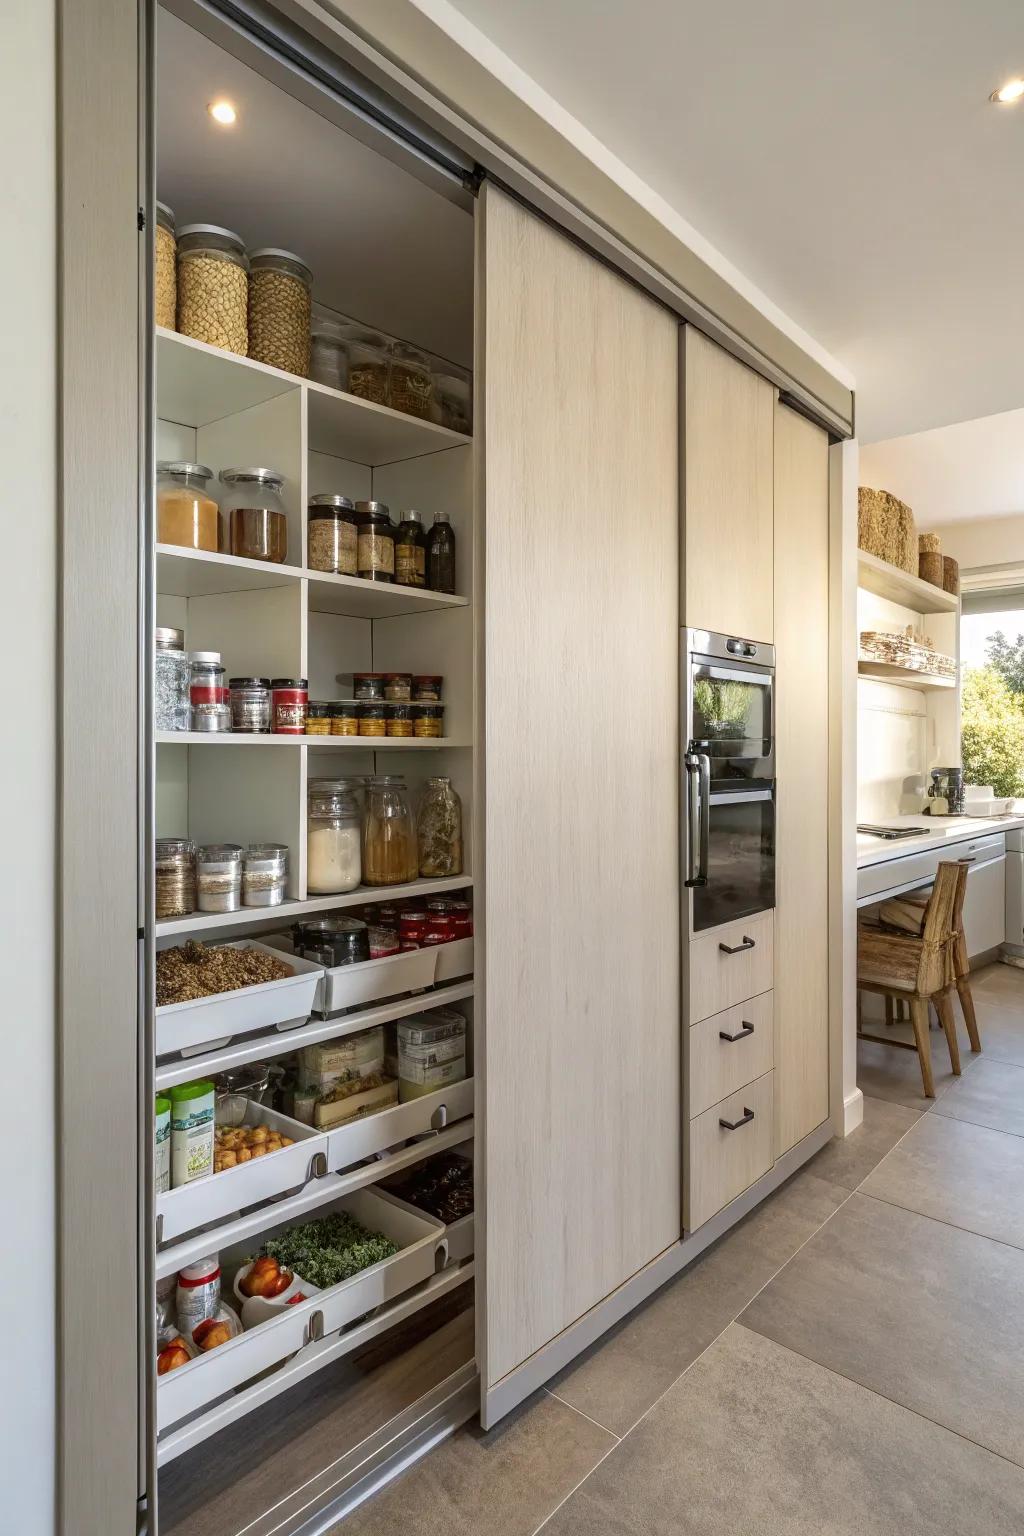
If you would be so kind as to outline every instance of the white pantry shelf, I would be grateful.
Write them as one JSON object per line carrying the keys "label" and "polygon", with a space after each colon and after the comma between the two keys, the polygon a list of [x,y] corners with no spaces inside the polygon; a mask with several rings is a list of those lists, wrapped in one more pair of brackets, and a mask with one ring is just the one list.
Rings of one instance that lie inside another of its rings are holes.
{"label": "white pantry shelf", "polygon": [[309,606],[312,611],[361,618],[387,618],[410,614],[423,613],[468,605],[468,598],[385,582],[374,582],[356,577],[308,571],[309,585]]}
{"label": "white pantry shelf", "polygon": [[910,610],[923,614],[956,612],[960,603],[960,598],[863,550],[858,550],[858,587]]}
{"label": "white pantry shelf", "polygon": [[295,583],[305,575],[299,567],[251,560],[228,555],[163,544],[156,544],[156,590],[160,595],[184,597],[207,596],[250,590],[263,590]]}
{"label": "white pantry shelf", "polygon": [[895,664],[878,661],[858,659],[858,676],[886,682],[890,684],[922,691],[933,691],[950,690],[956,687],[956,679],[918,671]]}
{"label": "white pantry shelf", "polygon": [[175,731],[157,730],[155,736],[156,745],[243,747],[257,748],[266,747],[293,747],[303,744],[308,738],[304,735],[295,735],[268,733]]}
{"label": "white pantry shelf", "polygon": [[199,937],[254,926],[286,928],[299,916],[374,903],[430,896],[473,887],[472,877],[466,874],[435,879],[423,879],[386,887],[359,886],[353,892],[288,901],[274,908],[243,908],[235,912],[221,914],[196,912],[180,918],[158,920],[153,927],[157,940],[173,936],[188,935]]}

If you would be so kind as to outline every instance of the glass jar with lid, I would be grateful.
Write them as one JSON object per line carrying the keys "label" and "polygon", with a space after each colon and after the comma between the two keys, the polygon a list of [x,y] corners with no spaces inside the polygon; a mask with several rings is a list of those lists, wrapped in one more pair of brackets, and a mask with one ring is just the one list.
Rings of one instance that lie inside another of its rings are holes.
{"label": "glass jar with lid", "polygon": [[204,465],[183,461],[161,461],[157,466],[157,541],[162,544],[169,544],[217,553],[221,546],[219,505],[206,488],[214,472]]}
{"label": "glass jar with lid", "polygon": [[363,832],[363,879],[366,884],[374,886],[397,885],[417,878],[418,862],[416,838],[407,785],[404,776],[384,775],[367,780]]}
{"label": "glass jar with lid", "polygon": [[268,734],[271,729],[271,693],[270,680],[265,677],[234,677],[229,680],[230,702],[233,732]]}
{"label": "glass jar with lid", "polygon": [[391,351],[390,387],[390,403],[394,409],[423,418],[429,418],[433,391],[432,376],[428,357],[418,349],[404,342],[394,342]]}
{"label": "glass jar with lid", "polygon": [[311,335],[310,362],[309,377],[316,382],[341,391],[346,391],[348,386],[348,349],[342,336],[322,327],[322,323],[315,323]]}
{"label": "glass jar with lid", "polygon": [[418,870],[422,878],[437,878],[460,875],[463,868],[462,819],[461,799],[453,789],[450,777],[436,776],[428,779],[417,814]]}
{"label": "glass jar with lid", "polygon": [[177,258],[177,324],[179,333],[245,357],[248,350],[248,261],[242,239],[232,231],[215,225],[190,224],[178,231]]}
{"label": "glass jar with lid", "polygon": [[240,909],[243,851],[240,845],[224,844],[200,846],[197,855],[197,888],[198,910],[204,912],[232,912]]}
{"label": "glass jar with lid", "polygon": [[310,360],[312,274],[301,258],[290,251],[267,247],[252,251],[249,256],[250,263],[248,302],[249,356],[256,360],[302,377],[308,376]]}
{"label": "glass jar with lid", "polygon": [[426,536],[421,514],[413,508],[404,513],[395,537],[395,582],[400,585],[422,588],[426,587]]}
{"label": "glass jar with lid", "polygon": [[434,369],[433,376],[433,395],[431,409],[431,419],[453,431],[467,435],[472,431],[471,385],[469,373],[451,368]]}
{"label": "glass jar with lid", "polygon": [[363,579],[393,583],[395,570],[395,530],[391,522],[387,504],[374,500],[360,500],[354,505],[359,518],[357,541],[357,575]]}
{"label": "glass jar with lid", "polygon": [[190,697],[191,709],[191,730],[199,732],[214,733],[230,731],[232,726],[229,692],[225,682],[225,669],[221,661],[220,653],[197,651],[190,654],[191,668]]}
{"label": "glass jar with lid", "polygon": [[322,493],[311,497],[308,510],[308,545],[307,566],[315,570],[353,576],[357,575],[358,531],[360,518],[353,501],[344,495],[333,493]]}
{"label": "glass jar with lid", "polygon": [[272,563],[284,563],[287,557],[288,540],[287,516],[281,495],[285,477],[273,469],[262,467],[224,469],[219,478],[226,488],[223,507],[227,523],[230,553],[237,557]]}
{"label": "glass jar with lid", "polygon": [[244,854],[242,881],[242,902],[244,907],[272,907],[282,904],[285,899],[288,863],[288,848],[284,845],[267,843],[250,845]]}
{"label": "glass jar with lid", "polygon": [[390,403],[390,375],[389,342],[378,333],[355,329],[347,336],[348,360],[348,393],[384,406]]}
{"label": "glass jar with lid", "polygon": [[332,894],[348,892],[360,885],[362,873],[361,846],[362,816],[357,795],[358,781],[347,779],[309,781],[307,806],[307,888],[311,894]]}
{"label": "glass jar with lid", "polygon": [[171,731],[189,731],[191,721],[190,701],[191,662],[184,648],[184,632],[178,628],[158,627],[155,632],[154,687],[154,721],[156,730]]}
{"label": "glass jar with lid", "polygon": [[177,260],[176,223],[173,211],[165,204],[156,202],[154,265],[154,320],[156,325],[173,331],[176,325],[177,285],[176,264]]}
{"label": "glass jar with lid", "polygon": [[155,857],[155,915],[158,920],[189,915],[196,908],[195,843],[188,839],[165,838],[156,840]]}

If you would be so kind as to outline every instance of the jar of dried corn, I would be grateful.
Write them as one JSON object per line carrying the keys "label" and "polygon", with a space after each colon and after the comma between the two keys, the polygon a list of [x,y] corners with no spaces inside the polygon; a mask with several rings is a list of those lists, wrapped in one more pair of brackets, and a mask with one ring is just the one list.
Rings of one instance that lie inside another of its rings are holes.
{"label": "jar of dried corn", "polygon": [[154,266],[154,316],[156,325],[172,330],[176,327],[177,279],[176,267],[177,257],[177,248],[174,213],[167,205],[157,202],[156,207],[156,220]]}
{"label": "jar of dried corn", "polygon": [[196,224],[183,227],[178,238],[177,320],[180,333],[245,357],[248,352],[248,261],[241,238],[231,231],[212,225]]}
{"label": "jar of dried corn", "polygon": [[259,361],[303,377],[308,377],[310,360],[311,300],[312,276],[308,267],[293,253],[273,247],[251,251],[248,302],[249,356]]}

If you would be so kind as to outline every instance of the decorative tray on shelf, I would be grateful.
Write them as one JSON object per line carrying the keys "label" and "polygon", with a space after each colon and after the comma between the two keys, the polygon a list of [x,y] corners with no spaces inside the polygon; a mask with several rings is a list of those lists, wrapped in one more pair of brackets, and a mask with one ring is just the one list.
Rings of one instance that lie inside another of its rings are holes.
{"label": "decorative tray on shelf", "polygon": [[952,680],[956,675],[956,659],[933,649],[927,644],[905,633],[880,631],[863,631],[859,636],[860,654],[863,659],[884,663]]}

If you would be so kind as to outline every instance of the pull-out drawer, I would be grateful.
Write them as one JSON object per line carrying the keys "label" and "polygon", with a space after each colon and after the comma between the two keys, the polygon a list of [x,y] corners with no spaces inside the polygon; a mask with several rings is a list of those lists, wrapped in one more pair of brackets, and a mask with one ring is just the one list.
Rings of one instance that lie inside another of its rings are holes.
{"label": "pull-out drawer", "polygon": [[691,1026],[689,1033],[688,1100],[689,1118],[693,1118],[771,1070],[773,1065],[773,992],[766,992]]}
{"label": "pull-out drawer", "polygon": [[686,1230],[695,1230],[768,1171],[773,1164],[773,1071],[768,1073],[710,1108],[689,1123],[689,1153],[686,1174],[687,1201],[683,1219]]}
{"label": "pull-out drawer", "polygon": [[774,913],[770,911],[710,930],[693,939],[689,945],[689,1023],[693,1025],[748,999],[770,991],[773,986],[773,935]]}

